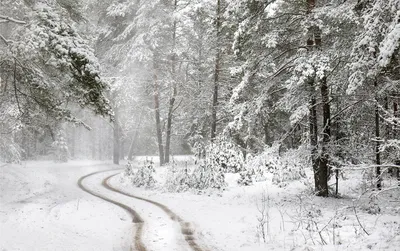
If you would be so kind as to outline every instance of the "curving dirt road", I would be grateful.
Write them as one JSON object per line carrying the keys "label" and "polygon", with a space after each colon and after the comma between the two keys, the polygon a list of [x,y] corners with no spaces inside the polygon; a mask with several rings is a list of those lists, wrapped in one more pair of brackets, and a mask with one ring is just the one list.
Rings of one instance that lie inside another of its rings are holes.
{"label": "curving dirt road", "polygon": [[[189,223],[185,221],[175,213],[166,206],[158,202],[152,200],[137,196],[133,194],[122,191],[115,187],[111,185],[109,181],[114,177],[120,173],[116,173],[118,174],[113,174],[107,177],[102,180],[102,186],[112,192],[116,194],[128,197],[134,201],[139,201],[147,203],[150,207],[155,206],[163,211],[172,221],[177,223],[180,227],[180,233],[177,233],[176,243],[179,243],[179,236],[183,237],[189,248],[194,251],[207,251],[198,244],[196,239],[194,235],[194,230]],[[133,238],[134,239],[134,243],[131,248],[131,250],[145,251],[148,250],[144,244],[142,240],[143,228],[146,222],[133,208],[127,205],[105,196],[99,193],[93,191],[83,185],[83,180],[91,176],[94,176],[98,174],[117,170],[119,169],[113,169],[109,170],[91,173],[80,178],[78,182],[78,186],[83,190],[88,193],[94,196],[113,204],[122,208],[130,214],[133,222],[137,229]]]}

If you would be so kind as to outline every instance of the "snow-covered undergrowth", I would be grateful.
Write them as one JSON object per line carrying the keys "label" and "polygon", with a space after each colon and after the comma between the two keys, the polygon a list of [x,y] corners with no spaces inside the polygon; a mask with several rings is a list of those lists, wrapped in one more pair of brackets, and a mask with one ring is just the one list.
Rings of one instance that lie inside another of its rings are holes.
{"label": "snow-covered undergrowth", "polygon": [[153,160],[146,160],[143,162],[133,163],[129,163],[125,166],[124,179],[136,187],[154,188],[171,192],[184,192],[190,190],[196,193],[201,193],[205,191],[209,191],[220,190],[226,186],[224,175],[217,166],[214,166],[202,161],[201,163],[197,164],[191,163],[189,166],[187,162],[183,165],[178,162],[174,161],[163,167],[164,171],[163,173],[155,172]]}
{"label": "snow-covered undergrowth", "polygon": [[138,187],[152,188],[156,185],[156,181],[154,177],[155,172],[154,163],[154,162],[150,160],[147,160],[137,168],[135,168],[133,164],[129,162],[126,166],[125,169],[125,173],[124,173],[127,178],[131,180],[132,184]]}
{"label": "snow-covered undergrowth", "polygon": [[264,150],[265,151],[259,155],[251,157],[247,160],[246,171],[252,175],[252,179],[256,181],[261,181],[266,179],[265,175],[269,174],[273,175],[272,181],[273,183],[283,187],[286,186],[288,181],[298,180],[305,177],[305,169],[309,164],[309,160],[303,157],[309,155],[306,153],[307,149],[303,148],[296,149],[292,149],[280,154],[279,151],[279,145],[275,145],[271,147]]}
{"label": "snow-covered undergrowth", "polygon": [[[244,164],[244,158],[241,152],[230,144],[226,142],[220,142],[209,145],[205,150],[205,158],[197,159],[190,157],[184,162],[172,157],[172,161],[165,166],[167,170],[165,177],[162,182],[158,182],[158,186],[170,192],[184,192],[190,190],[198,192],[202,192],[208,190],[220,190],[226,188],[225,175],[228,173],[237,173],[245,171]],[[129,163],[126,166],[125,175],[135,187],[152,187],[156,184],[153,161],[146,158],[144,161],[137,161],[137,163]]]}
{"label": "snow-covered undergrowth", "polygon": [[[274,153],[252,158],[253,167],[254,173],[263,171],[262,175],[252,175],[252,184],[247,186],[240,185],[241,173],[224,173],[224,180],[226,184],[223,190],[210,190],[206,193],[198,193],[198,190],[191,189],[192,172],[196,167],[193,157],[183,157],[172,166],[160,167],[156,166],[154,176],[158,185],[151,190],[132,187],[131,182],[122,176],[113,182],[122,189],[161,202],[187,220],[193,223],[199,236],[213,247],[213,250],[245,251],[280,250],[399,250],[400,244],[400,190],[395,188],[396,180],[385,177],[384,187],[392,189],[378,191],[374,191],[363,182],[364,170],[343,171],[339,185],[339,198],[323,198],[314,196],[312,187],[313,175],[311,170],[301,161],[294,162],[302,154],[301,150],[281,156],[277,162]],[[291,172],[293,176],[280,180],[276,178]],[[264,169],[254,163],[261,163]],[[278,166],[285,162],[285,166]],[[289,154],[293,157],[291,161]]]}

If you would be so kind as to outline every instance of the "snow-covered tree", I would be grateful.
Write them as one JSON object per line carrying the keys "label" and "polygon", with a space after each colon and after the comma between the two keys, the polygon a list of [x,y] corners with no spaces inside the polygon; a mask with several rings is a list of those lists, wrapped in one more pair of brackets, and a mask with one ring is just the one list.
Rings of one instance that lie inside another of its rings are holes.
{"label": "snow-covered tree", "polygon": [[84,125],[85,124],[72,114],[69,103],[92,109],[97,114],[112,117],[112,112],[108,101],[104,95],[107,85],[102,79],[99,69],[99,65],[92,49],[89,45],[88,40],[81,36],[76,28],[68,10],[73,11],[65,5],[66,1],[31,2],[27,1],[2,1],[0,15],[0,60],[2,67],[0,72],[2,85],[1,94],[7,102],[0,103],[5,110],[15,108],[18,114],[14,117],[18,122],[31,127],[36,122],[45,123],[44,117],[48,118],[47,126],[62,120]]}

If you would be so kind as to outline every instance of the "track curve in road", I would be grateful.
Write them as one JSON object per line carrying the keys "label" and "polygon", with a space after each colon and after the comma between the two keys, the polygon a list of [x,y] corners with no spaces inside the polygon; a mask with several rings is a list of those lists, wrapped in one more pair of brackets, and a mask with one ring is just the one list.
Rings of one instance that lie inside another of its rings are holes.
{"label": "track curve in road", "polygon": [[124,204],[109,198],[88,188],[84,186],[83,182],[85,179],[98,174],[111,171],[115,171],[117,169],[111,169],[113,170],[100,171],[91,173],[84,176],[79,179],[77,183],[80,189],[92,195],[105,201],[113,204],[123,209],[131,216],[132,220],[132,221],[136,227],[134,238],[133,236],[134,242],[130,249],[131,251],[135,250],[140,251],[148,251],[142,241],[142,235],[144,222],[142,218],[135,210],[128,206]]}
{"label": "track curve in road", "polygon": [[110,184],[109,180],[118,175],[118,173],[107,177],[103,180],[102,185],[106,188],[112,191],[135,199],[144,201],[156,206],[163,210],[172,220],[178,222],[180,226],[181,232],[185,240],[190,247],[194,251],[207,251],[201,247],[197,242],[194,236],[194,231],[193,227],[192,229],[189,223],[185,221],[175,213],[166,206],[158,202],[129,193],[121,190],[111,185]]}

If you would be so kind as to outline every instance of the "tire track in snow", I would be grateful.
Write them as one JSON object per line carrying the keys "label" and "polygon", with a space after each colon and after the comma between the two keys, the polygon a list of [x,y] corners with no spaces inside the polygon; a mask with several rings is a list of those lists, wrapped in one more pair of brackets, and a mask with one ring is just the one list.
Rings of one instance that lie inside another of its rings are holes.
{"label": "tire track in snow", "polygon": [[83,185],[83,180],[91,176],[93,176],[97,174],[116,170],[114,169],[111,170],[101,171],[91,173],[84,176],[79,179],[77,183],[80,189],[96,197],[113,204],[123,209],[130,214],[132,218],[132,222],[137,226],[136,228],[136,232],[134,238],[134,244],[135,245],[131,246],[131,251],[135,250],[140,251],[146,251],[146,249],[142,241],[142,237],[143,229],[144,222],[140,215],[130,207],[126,205],[108,198],[104,196],[89,189]]}
{"label": "tire track in snow", "polygon": [[102,182],[102,184],[105,188],[117,193],[136,199],[144,201],[154,205],[158,207],[164,211],[171,219],[172,220],[179,223],[181,229],[181,233],[184,237],[185,240],[193,251],[207,251],[198,245],[194,236],[194,231],[195,230],[190,227],[190,223],[186,222],[180,217],[166,206],[158,202],[131,194],[120,190],[116,188],[109,184],[109,180],[118,175],[119,175],[119,173],[108,176]]}

